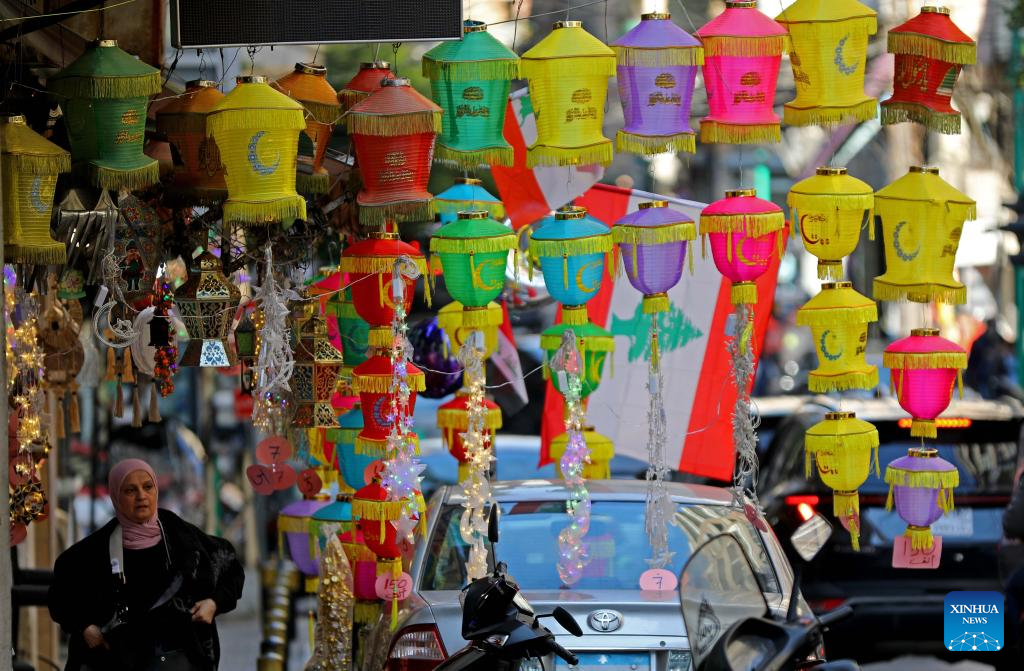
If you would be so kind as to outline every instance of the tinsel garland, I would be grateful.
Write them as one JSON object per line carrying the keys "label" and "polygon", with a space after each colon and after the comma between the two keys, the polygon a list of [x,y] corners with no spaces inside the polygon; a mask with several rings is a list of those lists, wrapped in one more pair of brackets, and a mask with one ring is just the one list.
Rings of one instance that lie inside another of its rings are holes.
{"label": "tinsel garland", "polygon": [[470,546],[467,564],[467,576],[470,581],[485,577],[488,573],[488,552],[486,543],[489,510],[493,503],[488,475],[493,456],[490,444],[492,434],[487,425],[488,411],[484,404],[484,388],[485,378],[483,333],[475,330],[463,345],[458,355],[458,361],[464,366],[469,395],[467,406],[467,426],[461,437],[467,460],[465,475],[460,483],[465,500],[462,505],[464,509],[460,519],[460,533],[462,540]]}
{"label": "tinsel garland", "polygon": [[255,379],[253,394],[254,402],[252,417],[254,426],[268,433],[281,434],[285,430],[286,400],[291,391],[289,382],[294,369],[294,359],[290,341],[290,330],[288,326],[290,311],[288,303],[289,299],[298,299],[297,295],[280,287],[274,275],[272,249],[268,244],[265,249],[263,280],[260,287],[254,287],[255,297],[262,309],[264,322],[260,335],[259,353],[254,367]]}
{"label": "tinsel garland", "polygon": [[754,371],[754,356],[752,343],[753,329],[753,316],[749,305],[736,305],[733,337],[728,342],[727,347],[731,359],[733,379],[737,392],[733,415],[733,437],[736,448],[736,465],[734,475],[734,486],[737,497],[742,492],[755,499],[758,471],[758,460],[756,450],[757,440],[749,390]]}
{"label": "tinsel garland", "polygon": [[651,558],[646,560],[652,568],[661,569],[670,563],[675,553],[669,550],[668,533],[668,522],[674,514],[674,507],[665,487],[665,483],[670,471],[667,463],[665,449],[667,441],[667,423],[663,395],[664,379],[661,367],[658,339],[658,318],[655,314],[651,319],[650,333],[651,353],[648,364],[648,388],[649,396],[648,415],[648,468],[646,473],[647,487],[645,511],[645,529],[651,549]]}
{"label": "tinsel garland", "polygon": [[327,540],[321,557],[318,599],[318,613],[314,641],[313,655],[304,667],[305,671],[332,671],[351,668],[353,644],[352,636],[354,612],[354,581],[352,569],[338,536],[338,526],[333,524],[321,524],[319,531]]}

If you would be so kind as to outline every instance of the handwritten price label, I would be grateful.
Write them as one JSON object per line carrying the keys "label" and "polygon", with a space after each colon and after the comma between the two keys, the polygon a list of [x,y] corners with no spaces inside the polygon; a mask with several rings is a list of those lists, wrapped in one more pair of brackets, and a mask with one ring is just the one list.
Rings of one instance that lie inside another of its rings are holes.
{"label": "handwritten price label", "polygon": [[942,538],[936,535],[933,540],[933,547],[929,550],[913,550],[910,539],[905,536],[899,536],[894,540],[892,566],[894,568],[917,569],[939,569],[942,546]]}
{"label": "handwritten price label", "polygon": [[399,578],[394,578],[389,574],[383,574],[377,577],[375,585],[375,591],[378,598],[387,601],[392,601],[396,596],[398,601],[403,601],[408,598],[412,588],[412,583],[411,576],[404,571]]}
{"label": "handwritten price label", "polygon": [[674,591],[678,585],[678,578],[671,572],[664,569],[649,569],[641,574],[639,581],[641,590],[648,591]]}
{"label": "handwritten price label", "polygon": [[322,487],[322,481],[315,469],[305,469],[298,475],[298,488],[303,495],[309,497],[314,495],[321,491]]}
{"label": "handwritten price label", "polygon": [[258,464],[247,466],[246,475],[252,487],[260,495],[270,495],[273,491],[286,489],[296,484],[297,475],[294,469],[287,464],[274,467]]}
{"label": "handwritten price label", "polygon": [[263,464],[279,464],[285,462],[292,457],[293,449],[288,440],[281,436],[272,436],[263,440],[257,445],[256,452],[257,461]]}

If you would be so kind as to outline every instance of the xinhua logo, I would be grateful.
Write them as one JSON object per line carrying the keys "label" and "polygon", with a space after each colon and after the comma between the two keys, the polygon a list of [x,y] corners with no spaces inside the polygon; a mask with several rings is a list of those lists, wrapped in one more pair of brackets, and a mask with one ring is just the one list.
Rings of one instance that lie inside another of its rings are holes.
{"label": "xinhua logo", "polygon": [[1000,651],[1004,644],[1004,602],[1003,595],[994,591],[955,591],[947,594],[944,603],[944,646],[951,651]]}

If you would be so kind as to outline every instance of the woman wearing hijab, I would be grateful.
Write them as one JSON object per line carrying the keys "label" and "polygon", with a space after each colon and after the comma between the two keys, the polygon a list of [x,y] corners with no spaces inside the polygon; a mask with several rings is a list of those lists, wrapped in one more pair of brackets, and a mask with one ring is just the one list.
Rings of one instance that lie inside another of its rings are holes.
{"label": "woman wearing hijab", "polygon": [[168,510],[158,509],[158,490],[155,472],[144,460],[130,459],[119,462],[111,471],[107,482],[117,518],[62,553],[55,562],[53,583],[49,591],[49,609],[52,617],[70,636],[66,671],[215,671],[219,661],[219,645],[214,618],[233,609],[242,591],[244,575],[230,542],[207,535]]}

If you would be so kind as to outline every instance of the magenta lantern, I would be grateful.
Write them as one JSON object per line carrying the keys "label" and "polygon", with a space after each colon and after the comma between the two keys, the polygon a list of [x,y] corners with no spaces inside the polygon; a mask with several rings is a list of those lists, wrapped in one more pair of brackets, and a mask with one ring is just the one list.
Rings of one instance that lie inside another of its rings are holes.
{"label": "magenta lantern", "polygon": [[931,527],[942,515],[954,510],[953,489],[959,485],[959,473],[953,464],[938,456],[938,450],[930,448],[911,448],[906,456],[893,461],[886,467],[885,480],[890,487],[886,510],[892,510],[894,502],[898,514],[908,525],[904,535],[910,539],[912,550],[929,550],[934,546]]}
{"label": "magenta lantern", "polygon": [[961,371],[967,367],[967,355],[965,350],[955,343],[940,337],[938,329],[924,328],[912,330],[910,336],[892,343],[883,353],[883,364],[891,370],[890,387],[895,390],[899,403],[913,417],[911,436],[933,438],[937,437],[935,418],[947,408],[951,397],[954,382],[959,381],[962,393]]}

